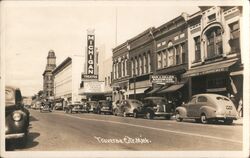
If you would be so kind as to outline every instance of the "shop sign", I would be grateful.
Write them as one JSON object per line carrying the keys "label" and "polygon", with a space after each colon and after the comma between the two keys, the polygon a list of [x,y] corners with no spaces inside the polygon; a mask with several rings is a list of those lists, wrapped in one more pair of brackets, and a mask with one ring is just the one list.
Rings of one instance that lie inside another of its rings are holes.
{"label": "shop sign", "polygon": [[212,73],[220,72],[227,71],[227,68],[217,68],[219,69],[214,69],[200,72],[189,75],[191,76],[198,76]]}
{"label": "shop sign", "polygon": [[105,86],[104,82],[95,81],[91,81],[87,82],[85,80],[84,85],[84,92],[87,93],[101,93],[105,91]]}
{"label": "shop sign", "polygon": [[93,35],[87,35],[87,75],[94,75],[94,54],[95,44],[94,46],[95,42],[94,44],[95,40],[95,36]]}
{"label": "shop sign", "polygon": [[175,84],[173,83],[176,83],[176,77],[173,75],[151,75],[150,78],[151,83],[162,84],[171,83]]}
{"label": "shop sign", "polygon": [[94,75],[82,74],[82,79],[98,79],[98,75]]}

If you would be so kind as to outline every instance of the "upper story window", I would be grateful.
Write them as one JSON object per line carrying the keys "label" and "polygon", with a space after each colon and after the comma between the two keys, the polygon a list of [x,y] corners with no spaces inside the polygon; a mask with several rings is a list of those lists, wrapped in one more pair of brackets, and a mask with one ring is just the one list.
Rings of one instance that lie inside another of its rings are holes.
{"label": "upper story window", "polygon": [[131,59],[131,76],[135,75],[134,74],[134,61],[135,60]]}
{"label": "upper story window", "polygon": [[229,43],[231,47],[231,52],[240,52],[240,30],[239,23],[238,21],[230,24],[229,23],[230,31],[230,38]]}
{"label": "upper story window", "polygon": [[201,44],[200,41],[200,36],[198,36],[194,38],[195,46],[195,62],[197,62],[201,60],[201,50],[200,47],[201,49],[200,44]]}
{"label": "upper story window", "polygon": [[138,73],[138,61],[136,57],[135,60],[135,69],[134,74],[137,75]]}
{"label": "upper story window", "polygon": [[168,66],[170,66],[174,65],[174,51],[173,47],[169,49],[168,50]]}
{"label": "upper story window", "polygon": [[181,47],[180,46],[181,50],[181,62],[182,64],[186,63],[186,56],[185,47],[185,43],[183,43],[180,45]]}
{"label": "upper story window", "polygon": [[162,54],[163,53],[159,52],[157,54],[157,68],[160,69],[162,68]]}
{"label": "upper story window", "polygon": [[151,70],[151,57],[150,52],[149,50],[147,54],[148,58],[147,62],[148,64],[148,71],[150,74]]}
{"label": "upper story window", "polygon": [[207,41],[207,57],[208,59],[211,58],[218,56],[223,53],[222,40],[222,31],[220,27],[212,27],[214,28],[210,28],[206,33]]}
{"label": "upper story window", "polygon": [[142,66],[143,68],[142,63],[142,58],[143,57],[139,56],[139,67],[138,74],[141,75],[142,73]]}
{"label": "upper story window", "polygon": [[167,54],[165,49],[164,51],[163,49],[162,54],[163,60],[162,58],[163,62],[163,67],[167,67]]}
{"label": "upper story window", "polygon": [[176,62],[177,66],[179,64],[181,64],[181,46],[178,45],[175,47],[176,51]]}
{"label": "upper story window", "polygon": [[213,14],[208,16],[209,23],[210,22],[217,20],[216,19],[216,14],[215,13]]}
{"label": "upper story window", "polygon": [[144,64],[143,69],[143,73],[147,73],[147,63],[146,54],[144,54],[143,57],[143,66]]}

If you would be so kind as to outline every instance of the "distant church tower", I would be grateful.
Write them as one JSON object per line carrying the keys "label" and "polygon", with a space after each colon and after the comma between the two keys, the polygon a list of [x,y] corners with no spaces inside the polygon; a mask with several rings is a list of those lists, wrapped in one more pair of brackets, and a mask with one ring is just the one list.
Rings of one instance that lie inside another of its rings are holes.
{"label": "distant church tower", "polygon": [[50,50],[47,57],[47,62],[45,70],[43,74],[43,85],[44,99],[50,99],[54,96],[53,92],[54,80],[52,75],[52,71],[56,68],[56,58],[55,54],[53,50]]}

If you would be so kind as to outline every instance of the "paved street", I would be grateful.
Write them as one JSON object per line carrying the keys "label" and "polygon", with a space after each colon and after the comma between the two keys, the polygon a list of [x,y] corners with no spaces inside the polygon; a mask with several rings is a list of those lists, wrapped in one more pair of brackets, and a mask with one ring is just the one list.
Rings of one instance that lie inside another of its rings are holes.
{"label": "paved street", "polygon": [[156,120],[147,120],[142,118],[122,117],[110,115],[82,114],[66,114],[61,111],[54,111],[51,113],[46,112],[42,113],[34,110],[30,110],[31,114],[31,123],[27,147],[23,148],[11,149],[9,150],[40,151],[60,151],[65,150],[70,151],[77,150],[81,151],[90,150],[152,150],[163,151],[196,150],[241,150],[242,146],[242,125],[234,123],[233,125],[213,124],[205,125],[188,120],[183,122],[177,122],[174,120],[165,120],[160,118]]}

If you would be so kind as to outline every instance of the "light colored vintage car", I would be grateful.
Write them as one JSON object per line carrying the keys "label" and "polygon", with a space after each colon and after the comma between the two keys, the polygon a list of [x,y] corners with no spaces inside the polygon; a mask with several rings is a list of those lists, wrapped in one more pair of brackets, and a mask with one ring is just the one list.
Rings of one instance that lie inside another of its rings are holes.
{"label": "light colored vintage car", "polygon": [[181,121],[186,118],[193,119],[197,120],[196,121],[196,122],[200,122],[204,124],[209,122],[213,120],[214,121],[223,120],[225,124],[230,124],[238,117],[236,109],[232,101],[228,98],[224,96],[216,94],[212,94],[210,93],[208,94],[202,94],[194,95],[191,100],[191,101],[186,104],[184,104],[181,106],[176,108],[175,113],[176,111],[176,119],[177,121]]}

